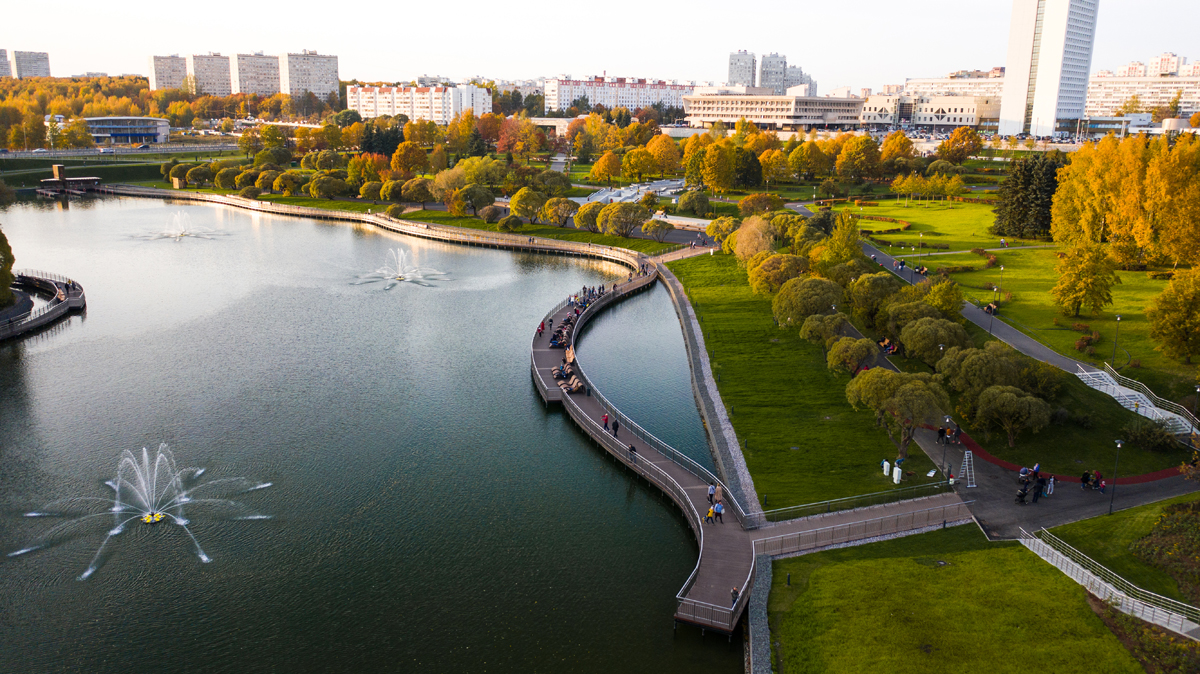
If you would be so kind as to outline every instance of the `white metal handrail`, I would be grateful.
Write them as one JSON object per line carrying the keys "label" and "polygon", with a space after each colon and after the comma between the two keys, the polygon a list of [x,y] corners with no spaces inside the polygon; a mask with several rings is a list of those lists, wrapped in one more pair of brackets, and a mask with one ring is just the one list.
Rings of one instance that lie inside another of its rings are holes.
{"label": "white metal handrail", "polygon": [[904,513],[898,513],[881,517],[754,540],[754,549],[756,554],[782,555],[877,536],[913,530],[941,522],[955,521],[970,517],[969,502],[962,502],[953,504]]}
{"label": "white metal handrail", "polygon": [[1193,413],[1177,403],[1161,398],[1143,383],[1117,373],[1106,361],[1104,367],[1106,371],[1119,385],[1139,392],[1146,396],[1155,406],[1178,415],[1188,420],[1193,429],[1200,428],[1200,420]]}
{"label": "white metal handrail", "polygon": [[[1082,570],[1114,591],[1143,603],[1186,618],[1194,623],[1200,624],[1200,608],[1142,589],[1107,568],[1044,529],[1031,533],[1021,529],[1023,544],[1028,540],[1038,541],[1071,562]],[[1082,584],[1087,584],[1059,564],[1053,564]]]}
{"label": "white metal handrail", "polygon": [[812,515],[843,512],[860,508],[877,506],[911,498],[920,498],[912,495],[921,492],[941,493],[948,489],[949,484],[946,480],[922,485],[915,485],[902,488],[798,505],[763,511],[762,515],[769,520],[763,526],[773,526],[783,523],[785,516],[788,520],[811,516],[800,514],[805,511],[812,511]]}

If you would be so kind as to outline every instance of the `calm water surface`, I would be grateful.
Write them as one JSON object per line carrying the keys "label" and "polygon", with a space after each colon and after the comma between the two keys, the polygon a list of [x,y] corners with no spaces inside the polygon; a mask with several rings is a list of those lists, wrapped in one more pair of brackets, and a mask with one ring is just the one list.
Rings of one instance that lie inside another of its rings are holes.
{"label": "calm water surface", "polygon": [[[138,526],[111,540],[112,554],[91,580],[78,581],[112,519],[56,547],[0,561],[0,672],[183,672],[429,671],[442,672],[740,672],[741,645],[670,626],[675,594],[695,564],[695,543],[675,507],[598,451],[559,410],[544,410],[528,375],[528,337],[543,313],[571,289],[609,282],[624,272],[615,265],[451,246],[345,225],[146,200],[110,199],[61,207],[18,204],[0,215],[20,266],[58,271],[82,281],[88,293],[88,314],[25,341],[0,347],[0,553],[15,551],[36,540],[53,522],[21,515],[61,496],[107,496],[118,452],[168,442],[182,464],[207,467],[206,478],[244,476],[274,484],[239,499],[274,519],[226,522],[195,516],[193,531],[213,561],[202,565],[178,526]],[[579,354],[600,386],[655,433],[708,462],[675,313],[664,290],[654,290],[613,309],[586,331]],[[448,272],[431,287],[355,285],[356,277],[382,266],[389,248],[403,248],[421,265]],[[209,238],[156,239],[182,213]]]}

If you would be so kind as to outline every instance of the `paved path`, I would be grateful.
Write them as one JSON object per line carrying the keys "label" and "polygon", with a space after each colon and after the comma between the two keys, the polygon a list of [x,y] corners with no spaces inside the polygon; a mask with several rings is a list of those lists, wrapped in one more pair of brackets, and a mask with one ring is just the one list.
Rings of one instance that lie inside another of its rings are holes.
{"label": "paved path", "polygon": [[566,155],[561,153],[556,155],[551,159],[550,169],[559,172],[565,172],[567,159]]}
{"label": "paved path", "polygon": [[[971,251],[965,250],[956,250],[952,251],[924,252],[917,254],[904,255],[894,256],[898,259],[910,259],[917,256],[924,257],[943,255],[950,255],[959,254]],[[982,249],[986,251],[994,251],[998,252],[1012,250],[1034,249],[1055,248],[1059,246],[1053,245],[1026,245],[1024,246],[1012,246]]]}

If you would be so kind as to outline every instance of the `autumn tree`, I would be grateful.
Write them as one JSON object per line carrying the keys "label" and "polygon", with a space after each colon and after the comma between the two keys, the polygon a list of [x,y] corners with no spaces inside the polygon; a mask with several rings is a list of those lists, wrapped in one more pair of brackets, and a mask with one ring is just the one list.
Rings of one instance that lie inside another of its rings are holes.
{"label": "autumn tree", "polygon": [[879,170],[880,155],[878,147],[873,137],[869,135],[860,135],[847,141],[837,159],[836,167],[838,174],[858,180],[874,176]]}
{"label": "autumn tree", "polygon": [[237,144],[240,151],[244,153],[247,157],[252,157],[263,149],[264,145],[258,127],[244,129],[238,140]]}
{"label": "autumn tree", "polygon": [[540,210],[539,217],[544,221],[562,227],[580,208],[579,204],[570,199],[562,197],[555,197],[547,200]]}
{"label": "autumn tree", "polygon": [[605,206],[604,204],[597,202],[589,202],[581,206],[574,216],[574,221],[576,228],[595,233],[599,232],[598,216]]}
{"label": "autumn tree", "polygon": [[433,150],[428,154],[429,167],[430,171],[435,175],[447,168],[448,159],[444,145],[439,144],[434,146]]}
{"label": "autumn tree", "polygon": [[418,172],[424,171],[428,166],[428,156],[424,150],[415,143],[410,141],[405,141],[398,146],[391,159],[391,169],[394,174],[407,180],[411,178]]}
{"label": "autumn tree", "polygon": [[648,210],[639,204],[627,203],[613,203],[603,207],[597,218],[597,225],[603,233],[616,236],[627,237],[636,229],[641,227],[651,216]]}
{"label": "autumn tree", "polygon": [[913,142],[907,136],[903,131],[898,130],[892,132],[885,138],[880,151],[880,161],[885,163],[897,159],[912,159],[915,155],[915,150]]}
{"label": "autumn tree", "polygon": [[899,458],[907,458],[908,450],[917,430],[925,424],[938,423],[941,419],[942,411],[950,407],[949,397],[933,375],[900,373],[884,368],[873,368],[857,376],[846,387],[847,400],[857,410],[861,405],[874,412],[876,425],[884,428],[889,438],[897,448]]}
{"label": "autumn tree", "polygon": [[0,230],[0,308],[11,306],[16,300],[11,288],[15,278],[12,272],[15,259],[10,245],[4,233]]}
{"label": "autumn tree", "polygon": [[745,217],[771,211],[782,209],[784,205],[783,200],[777,196],[766,193],[758,193],[749,195],[741,199],[738,204],[741,215]]}
{"label": "autumn tree", "polygon": [[637,148],[625,154],[622,164],[622,172],[624,177],[634,182],[641,182],[644,176],[658,172],[658,167],[653,154],[644,148]]}
{"label": "autumn tree", "polygon": [[817,277],[792,278],[783,284],[772,302],[773,314],[779,326],[799,326],[811,315],[829,311],[842,300],[843,294],[842,286],[830,280]]}
{"label": "autumn tree", "polygon": [[282,148],[286,147],[287,139],[283,131],[280,127],[273,125],[267,125],[261,128],[260,136],[264,148]]}
{"label": "autumn tree", "polygon": [[679,170],[681,157],[679,147],[673,138],[664,134],[660,134],[653,137],[645,149],[652,154],[660,176],[667,174],[675,175]]}
{"label": "autumn tree", "polygon": [[590,174],[590,179],[594,181],[605,181],[611,184],[612,178],[621,176],[622,166],[621,159],[614,153],[610,151],[605,153],[602,157],[593,164]]}
{"label": "autumn tree", "polygon": [[661,243],[675,228],[671,223],[655,219],[644,223],[641,228],[642,232],[656,241]]}
{"label": "autumn tree", "polygon": [[1200,355],[1200,269],[1178,271],[1167,286],[1152,302],[1145,311],[1151,326],[1150,337],[1159,343],[1159,349],[1169,357],[1190,363],[1193,356]]}
{"label": "autumn tree", "polygon": [[969,127],[957,127],[948,139],[939,144],[937,151],[937,156],[956,165],[960,165],[970,157],[980,152],[983,147],[983,141],[975,130]]}
{"label": "autumn tree", "polygon": [[734,161],[732,150],[722,145],[714,144],[708,146],[704,151],[704,159],[702,169],[702,174],[705,185],[715,192],[723,193],[733,186],[734,176]]}
{"label": "autumn tree", "polygon": [[769,149],[762,152],[758,159],[760,164],[763,178],[769,188],[772,182],[777,183],[790,177],[792,172],[788,164],[788,157],[780,149]]}
{"label": "autumn tree", "polygon": [[971,342],[966,330],[960,324],[945,319],[933,318],[923,318],[909,324],[901,331],[900,340],[908,356],[916,358],[933,367],[944,354],[944,350],[957,346],[966,348]]}
{"label": "autumn tree", "polygon": [[545,195],[531,188],[527,187],[518,191],[510,200],[510,209],[513,214],[523,218],[527,218],[532,222],[536,222],[537,215],[547,201]]}
{"label": "autumn tree", "polygon": [[1006,433],[1009,448],[1015,446],[1016,438],[1021,431],[1026,430],[1036,433],[1050,423],[1051,408],[1046,402],[1013,386],[993,386],[984,390],[979,396],[976,406],[976,418],[985,426],[1001,427]]}

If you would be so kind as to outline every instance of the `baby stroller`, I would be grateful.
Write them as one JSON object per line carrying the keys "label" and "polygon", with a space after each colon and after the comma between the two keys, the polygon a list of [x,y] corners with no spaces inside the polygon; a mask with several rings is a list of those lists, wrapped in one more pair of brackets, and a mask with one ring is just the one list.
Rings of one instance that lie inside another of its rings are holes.
{"label": "baby stroller", "polygon": [[1017,492],[1015,502],[1016,504],[1025,505],[1027,504],[1026,499],[1028,495],[1028,489],[1026,485],[1022,485],[1021,489]]}

